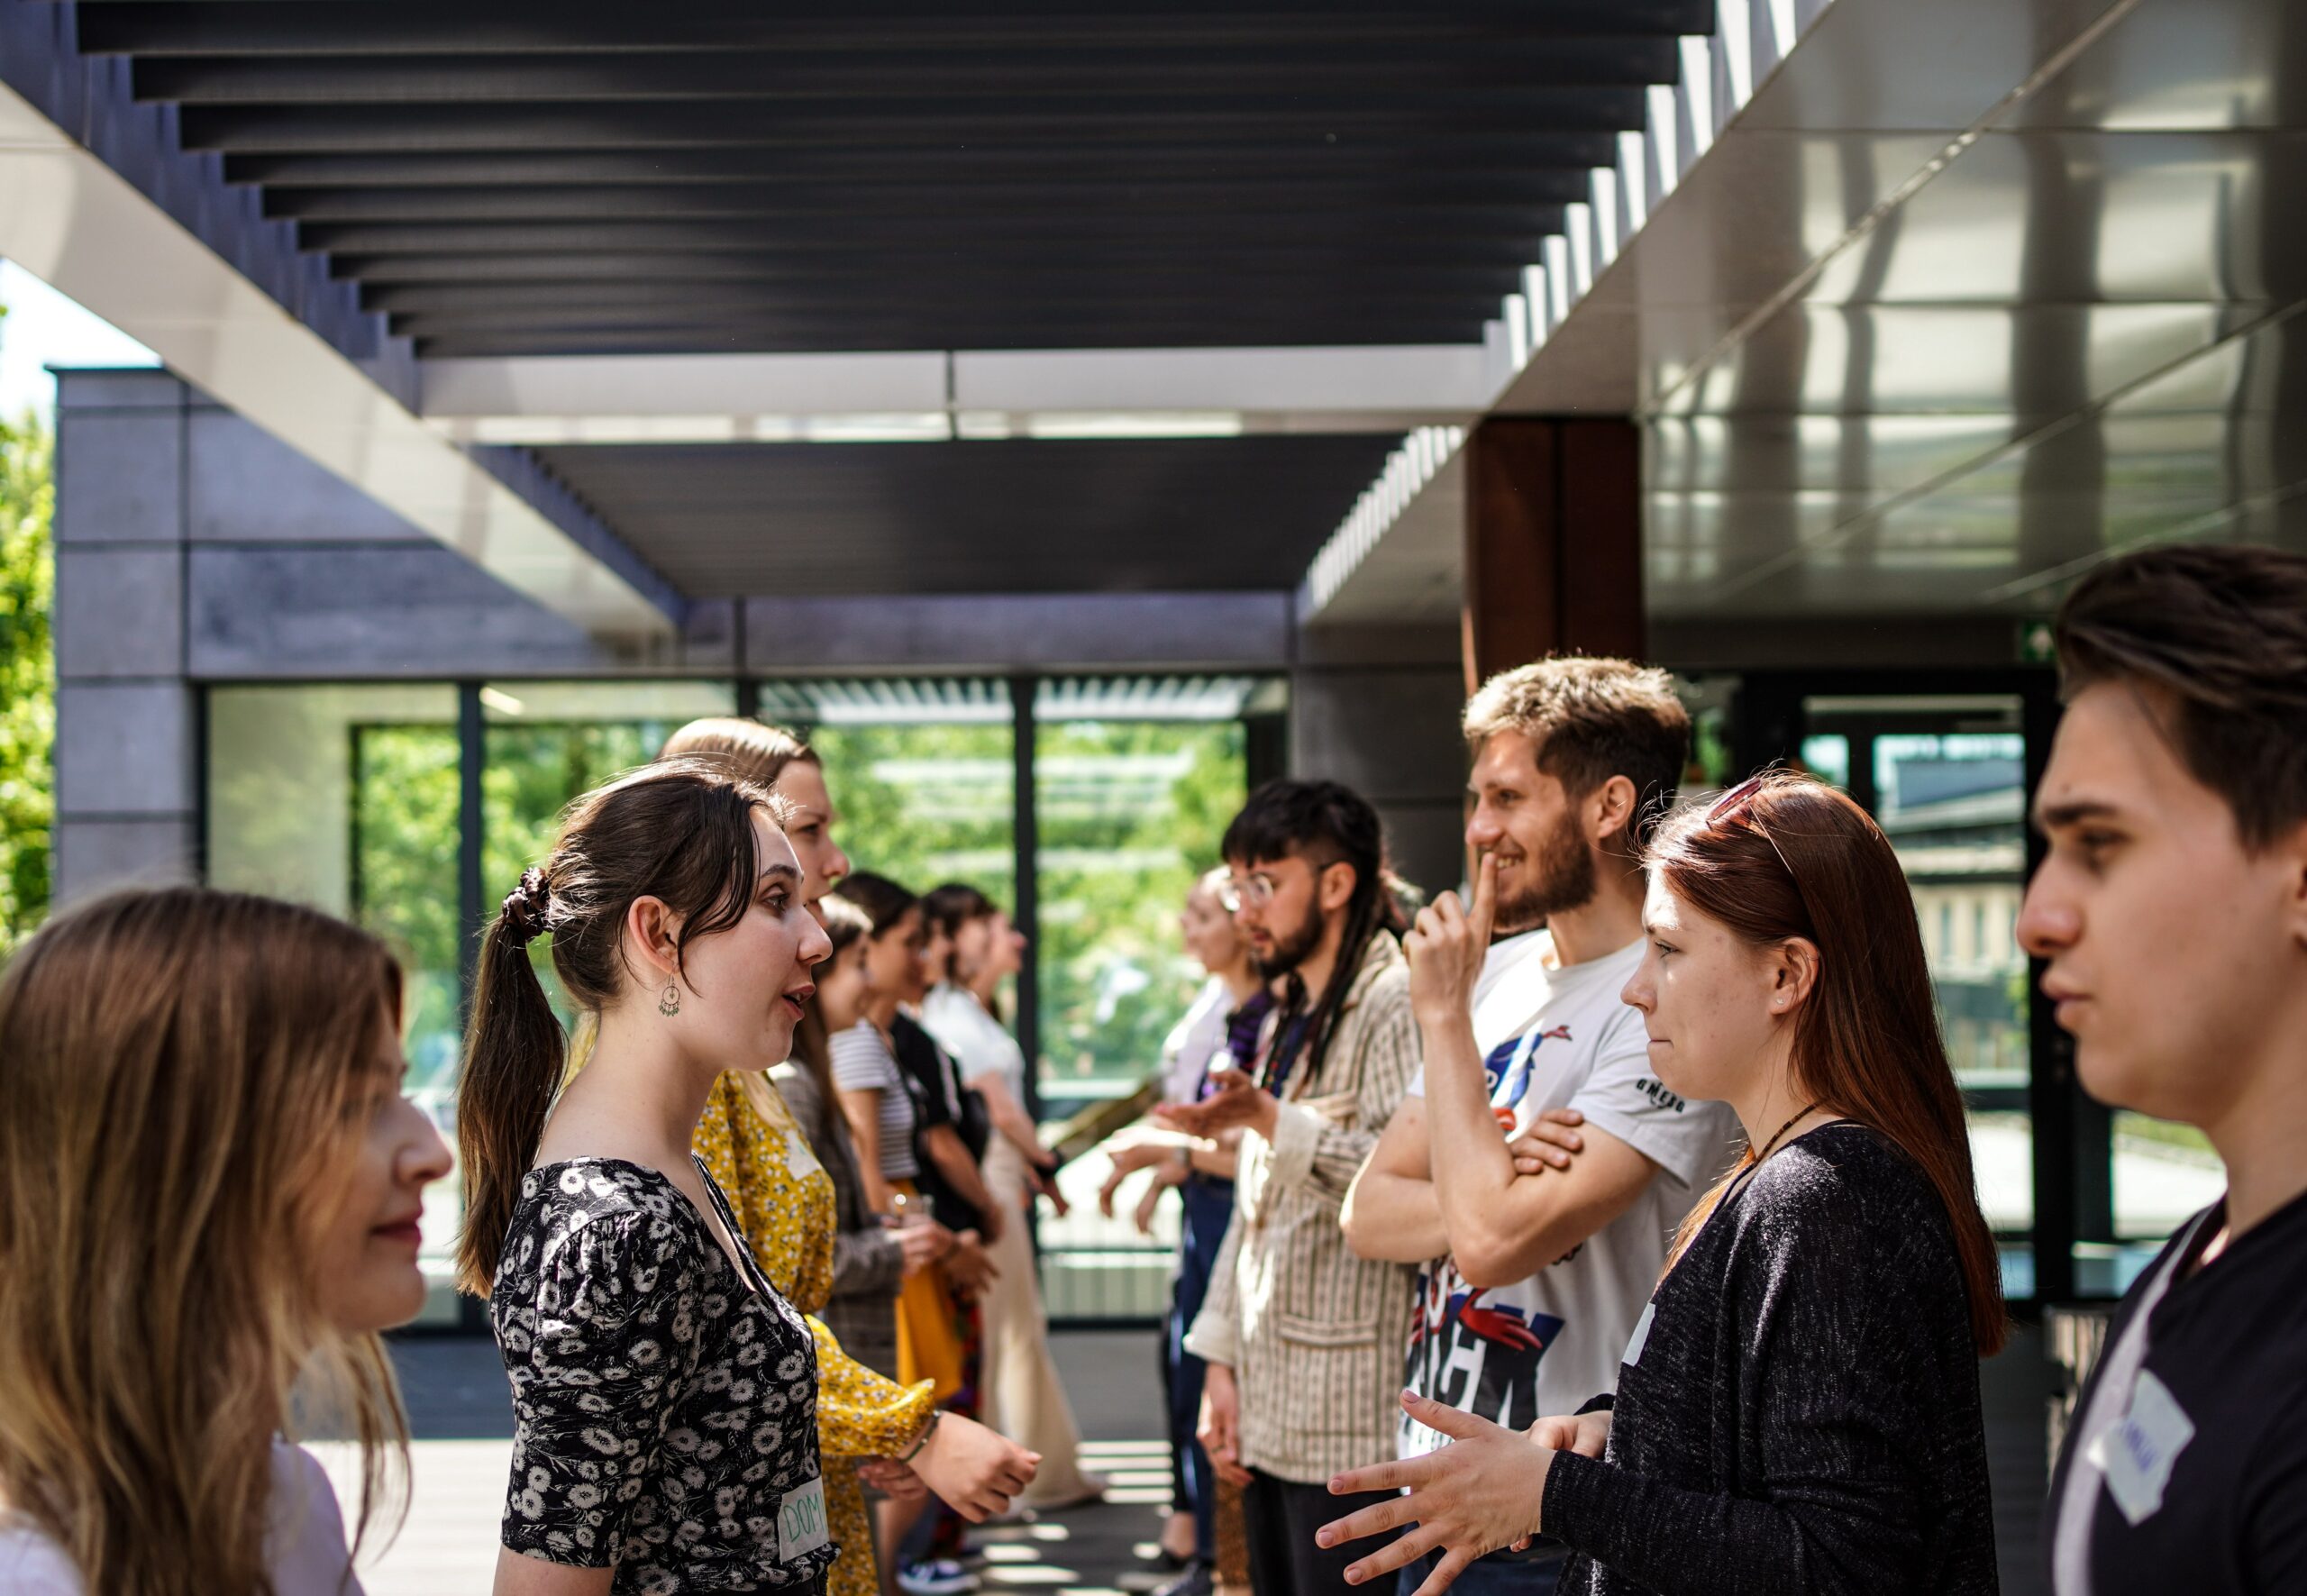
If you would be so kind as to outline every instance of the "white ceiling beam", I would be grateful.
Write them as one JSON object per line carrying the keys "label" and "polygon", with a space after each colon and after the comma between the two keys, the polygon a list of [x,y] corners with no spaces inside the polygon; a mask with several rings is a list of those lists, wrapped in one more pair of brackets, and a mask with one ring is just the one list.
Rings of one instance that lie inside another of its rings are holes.
{"label": "white ceiling beam", "polygon": [[1479,344],[1457,345],[549,357],[437,360],[423,364],[423,415],[431,424],[458,442],[500,443],[909,440],[1019,437],[1152,437],[1281,432],[1389,432],[1477,415],[1495,395],[1498,378]]}
{"label": "white ceiling beam", "polygon": [[155,351],[169,369],[531,597],[607,640],[643,649],[674,636],[674,622],[662,607],[402,405],[360,369],[12,88],[0,85],[0,252]]}

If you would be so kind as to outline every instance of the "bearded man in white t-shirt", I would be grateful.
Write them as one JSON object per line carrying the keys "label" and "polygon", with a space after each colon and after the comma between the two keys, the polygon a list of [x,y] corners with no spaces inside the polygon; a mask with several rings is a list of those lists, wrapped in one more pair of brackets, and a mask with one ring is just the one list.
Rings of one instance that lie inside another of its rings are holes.
{"label": "bearded man in white t-shirt", "polygon": [[[1469,701],[1463,724],[1475,755],[1466,840],[1480,860],[1471,907],[1443,893],[1405,943],[1425,1064],[1351,1188],[1342,1217],[1350,1247],[1363,1257],[1423,1265],[1409,1339],[1405,1384],[1420,1394],[1512,1427],[1572,1410],[1615,1385],[1620,1357],[1663,1267],[1672,1230],[1733,1152],[1738,1127],[1723,1105],[1688,1103],[1651,1076],[1642,1017],[1619,998],[1642,957],[1640,846],[1676,789],[1689,749],[1690,724],[1665,672],[1618,660],[1554,658],[1495,676]],[[1457,1578],[1464,1596],[1546,1596],[1554,1590],[1563,1552],[1546,1542],[1480,1560]],[[1417,1456],[1445,1440],[1404,1415],[1400,1455]],[[1412,1596],[1433,1568],[1434,1554],[1401,1570],[1400,1591]]]}

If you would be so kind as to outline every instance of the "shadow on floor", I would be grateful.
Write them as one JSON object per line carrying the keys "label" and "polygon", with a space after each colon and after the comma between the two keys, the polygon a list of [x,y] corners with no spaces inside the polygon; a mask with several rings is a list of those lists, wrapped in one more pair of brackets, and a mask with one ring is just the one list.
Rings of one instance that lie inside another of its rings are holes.
{"label": "shadow on floor", "polygon": [[[972,1531],[987,1594],[1032,1589],[1035,1596],[1119,1596],[1118,1580],[1153,1568],[1138,1553],[1157,1536],[1172,1490],[1154,1330],[1062,1332],[1053,1337],[1053,1354],[1077,1409],[1085,1467],[1109,1481],[1107,1502]],[[469,1587],[492,1564],[495,1516],[501,1502],[512,1421],[505,1379],[495,1345],[486,1338],[428,1336],[397,1338],[391,1347],[415,1437],[415,1489],[409,1520],[397,1540],[362,1575],[372,1596],[400,1596]]]}
{"label": "shadow on floor", "polygon": [[[1124,1575],[1149,1568],[1137,1553],[1156,1536],[1171,1491],[1154,1331],[1062,1331],[1052,1336],[1052,1349],[1084,1437],[1085,1465],[1110,1481],[1107,1503],[976,1531],[988,1595],[1007,1589],[1106,1596]],[[509,1439],[512,1421],[504,1377],[494,1344],[484,1338],[430,1336],[397,1339],[392,1347],[418,1449],[419,1470],[472,1471],[455,1491],[466,1500],[498,1491],[499,1454],[448,1444]],[[2038,1528],[2047,1478],[2044,1414],[2050,1387],[2038,1330],[2020,1325],[2005,1353],[1983,1366],[1983,1384],[2003,1596],[2034,1596],[2040,1591]],[[448,1530],[412,1520],[404,1555]],[[454,1532],[460,1541],[487,1535],[485,1515],[471,1527],[459,1519]],[[388,1596],[400,1586],[371,1578],[371,1591]],[[444,1589],[415,1581],[411,1590]]]}

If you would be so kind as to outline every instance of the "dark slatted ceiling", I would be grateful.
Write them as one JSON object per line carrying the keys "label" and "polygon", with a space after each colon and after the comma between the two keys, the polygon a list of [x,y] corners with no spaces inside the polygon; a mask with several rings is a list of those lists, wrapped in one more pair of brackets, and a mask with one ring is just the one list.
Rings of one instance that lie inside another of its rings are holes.
{"label": "dark slatted ceiling", "polygon": [[130,56],[139,97],[178,105],[183,143],[223,154],[229,179],[261,186],[266,213],[287,220],[425,354],[1473,342],[1624,130],[1642,125],[1646,86],[1674,77],[1675,36],[1710,26],[1711,0],[818,0],[813,5],[652,7],[597,3],[378,4],[371,0],[87,0],[77,9],[83,50]]}
{"label": "dark slatted ceiling", "polygon": [[1294,588],[1314,552],[1395,444],[1389,437],[1261,435],[1223,439],[916,443],[634,445],[539,449],[538,457],[595,509],[646,549],[653,564],[689,596],[1268,589]]}

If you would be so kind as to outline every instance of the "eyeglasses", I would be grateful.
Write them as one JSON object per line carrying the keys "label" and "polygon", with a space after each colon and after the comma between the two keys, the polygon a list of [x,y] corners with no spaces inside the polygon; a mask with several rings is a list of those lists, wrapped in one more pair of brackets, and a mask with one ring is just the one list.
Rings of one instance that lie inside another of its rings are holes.
{"label": "eyeglasses", "polygon": [[1217,888],[1217,896],[1220,907],[1228,914],[1238,914],[1245,906],[1262,908],[1272,901],[1276,890],[1276,884],[1269,874],[1258,871],[1245,880],[1229,880]]}
{"label": "eyeglasses", "polygon": [[[1263,907],[1272,900],[1278,889],[1277,882],[1267,871],[1254,871],[1246,880],[1230,880],[1217,888],[1217,896],[1221,907],[1228,914],[1238,914],[1244,907]],[[1339,858],[1302,857],[1309,873],[1318,883],[1327,870],[1345,862]]]}

